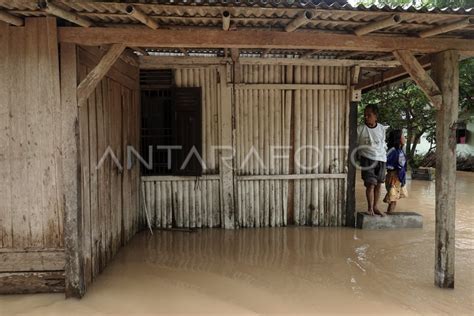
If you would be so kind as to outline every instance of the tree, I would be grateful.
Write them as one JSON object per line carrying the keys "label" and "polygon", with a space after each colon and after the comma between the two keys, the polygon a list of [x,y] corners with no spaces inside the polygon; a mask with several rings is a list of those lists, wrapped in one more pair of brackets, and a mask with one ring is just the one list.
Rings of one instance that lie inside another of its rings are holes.
{"label": "tree", "polygon": [[402,129],[406,131],[406,151],[411,167],[414,167],[414,159],[417,146],[422,136],[426,134],[428,141],[434,140],[436,119],[435,116],[435,110],[429,103],[424,93],[412,82],[407,80],[401,83],[377,89],[364,94],[362,101],[359,108],[359,120],[363,123],[363,113],[364,109],[367,104],[376,104],[379,108],[379,114],[378,121],[383,124],[391,127],[388,129]]}

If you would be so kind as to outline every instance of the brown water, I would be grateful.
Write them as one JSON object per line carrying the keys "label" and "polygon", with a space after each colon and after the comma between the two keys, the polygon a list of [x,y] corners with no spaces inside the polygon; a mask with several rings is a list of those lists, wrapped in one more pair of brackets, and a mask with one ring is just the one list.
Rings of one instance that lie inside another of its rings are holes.
{"label": "brown water", "polygon": [[[389,314],[474,314],[474,174],[459,173],[457,184],[458,197],[456,225],[456,290],[442,290],[433,286],[434,254],[434,183],[419,181],[409,182],[410,198],[400,202],[399,210],[411,210],[424,214],[424,229],[385,231],[364,231],[345,228],[308,228],[244,229],[235,231],[203,230],[197,233],[169,232],[156,232],[152,237],[146,232],[137,235],[98,279],[82,300],[65,300],[62,294],[0,296],[0,315],[66,315],[195,314],[270,314],[275,313],[298,314],[330,313]],[[359,209],[365,209],[362,186],[358,182]]]}

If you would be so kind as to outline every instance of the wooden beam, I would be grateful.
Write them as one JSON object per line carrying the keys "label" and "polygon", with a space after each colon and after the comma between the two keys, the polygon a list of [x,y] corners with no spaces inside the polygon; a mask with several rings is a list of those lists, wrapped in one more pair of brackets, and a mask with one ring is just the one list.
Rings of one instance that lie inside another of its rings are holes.
{"label": "wooden beam", "polygon": [[91,21],[72,12],[67,11],[56,5],[52,3],[47,0],[39,0],[38,3],[38,7],[43,11],[51,15],[56,16],[73,23],[85,27],[90,27],[94,24]]}
{"label": "wooden beam", "polygon": [[346,174],[331,174],[325,173],[327,174],[282,174],[276,175],[278,174],[272,175],[245,175],[236,177],[237,181],[245,181],[268,180],[290,180],[313,179],[346,179]]}
{"label": "wooden beam", "polygon": [[62,117],[61,115],[62,124],[61,133],[63,141],[61,144],[62,162],[62,171],[63,179],[62,187],[64,194],[64,236],[65,258],[65,287],[66,297],[82,297],[85,292],[84,275],[83,262],[84,264],[83,250],[83,246],[81,184],[80,149],[79,121],[79,113],[77,105],[77,47],[73,44],[60,44],[60,51],[61,56],[60,61],[61,65],[60,69],[61,73],[60,78]]}
{"label": "wooden beam", "polygon": [[351,68],[350,75],[350,79],[351,85],[357,85],[359,82],[360,74],[360,70],[361,70],[360,66],[355,66]]}
{"label": "wooden beam", "polygon": [[23,294],[46,293],[61,293],[65,291],[65,282],[64,271],[50,271],[46,272],[18,272],[0,273],[0,294]]}
{"label": "wooden beam", "polygon": [[234,84],[235,89],[241,90],[258,89],[256,90],[265,89],[291,90],[347,90],[347,85],[327,84],[267,84],[263,83],[259,84],[243,84]]}
{"label": "wooden beam", "polygon": [[90,28],[59,27],[59,41],[84,45],[95,46],[107,44],[122,43],[128,46],[149,47],[218,48],[277,48],[284,49],[290,47],[294,49],[346,50],[353,51],[392,52],[396,50],[412,50],[421,53],[431,53],[456,48],[460,51],[474,52],[474,41],[466,39],[438,38],[427,38],[423,39],[397,36],[368,36],[360,37],[349,34],[335,34],[316,32],[296,32],[292,33],[271,31],[243,30],[228,32],[220,30],[198,29],[192,31],[184,30],[173,30],[161,29],[153,30],[129,28],[104,28],[100,27]]}
{"label": "wooden beam", "polygon": [[[228,84],[229,79],[227,74],[231,72],[231,64],[219,66],[219,82],[220,94],[219,125],[219,133],[222,146],[232,150],[220,150],[219,155],[221,161],[219,164],[220,168],[220,178],[222,225],[225,229],[231,229],[235,227],[235,210],[234,187],[234,154],[233,156],[234,145],[233,136],[235,128],[232,123],[233,115],[234,111],[232,101],[232,86]],[[232,156],[231,162],[222,158]]]}
{"label": "wooden beam", "polygon": [[23,26],[24,24],[24,20],[5,11],[1,10],[0,11],[0,21],[6,22],[8,24],[16,26]]}
{"label": "wooden beam", "polygon": [[98,64],[77,87],[77,92],[78,106],[81,106],[88,98],[94,90],[99,82],[100,82],[123,52],[126,46],[123,44],[113,44],[109,49],[107,53],[103,56],[101,60]]}
{"label": "wooden beam", "polygon": [[222,13],[222,28],[224,31],[228,31],[230,28],[231,16],[229,12],[230,11],[225,11],[223,12]]}
{"label": "wooden beam", "polygon": [[[343,66],[347,67],[358,66],[366,68],[376,67],[377,68],[394,68],[401,64],[397,61],[384,61],[362,60],[350,60],[328,59],[310,59],[270,58],[265,58],[243,57],[239,59],[240,64],[263,65],[288,65],[311,66]],[[219,65],[231,62],[231,58],[211,57],[193,57],[171,56],[139,56],[140,68],[145,69],[160,69],[164,66],[185,66],[187,65],[196,66]]]}
{"label": "wooden beam", "polygon": [[450,24],[437,26],[429,30],[424,31],[419,33],[420,38],[425,38],[445,33],[455,30],[464,28],[468,26],[472,25],[474,19],[470,18],[466,18],[459,21]]}
{"label": "wooden beam", "polygon": [[395,56],[400,62],[410,76],[424,92],[435,108],[439,109],[442,103],[442,97],[440,89],[424,69],[423,67],[413,55],[410,51],[403,50],[394,51]]}
{"label": "wooden beam", "polygon": [[[357,84],[356,89],[365,90],[379,85],[385,82],[392,82],[395,80],[404,78],[408,75],[407,72],[403,66],[401,66],[396,68],[388,70],[371,78],[363,80]],[[418,59],[419,64],[425,69],[429,68],[431,65],[431,55],[426,55]]]}
{"label": "wooden beam", "polygon": [[126,11],[128,15],[129,15],[138,21],[142,23],[150,28],[154,30],[158,29],[159,27],[158,23],[137,7],[132,5],[130,5],[126,7]]}
{"label": "wooden beam", "polygon": [[454,50],[438,53],[433,57],[432,74],[434,80],[441,90],[443,98],[443,103],[436,115],[436,177],[435,212],[436,216],[435,235],[435,284],[442,288],[454,288],[455,232],[456,188],[456,124],[458,117],[459,89],[459,69],[458,64],[459,54]]}
{"label": "wooden beam", "polygon": [[308,23],[313,17],[313,13],[309,10],[305,10],[300,14],[296,16],[294,20],[293,20],[285,27],[285,31],[288,32],[292,32],[299,28],[300,27]]}
{"label": "wooden beam", "polygon": [[322,51],[320,50],[311,50],[309,51],[308,51],[301,55],[300,58],[303,59],[309,58],[313,56],[313,55],[318,53]]}
{"label": "wooden beam", "polygon": [[389,17],[378,21],[373,22],[355,29],[354,32],[357,36],[361,36],[375,31],[395,25],[401,22],[401,18],[400,15],[393,15]]}

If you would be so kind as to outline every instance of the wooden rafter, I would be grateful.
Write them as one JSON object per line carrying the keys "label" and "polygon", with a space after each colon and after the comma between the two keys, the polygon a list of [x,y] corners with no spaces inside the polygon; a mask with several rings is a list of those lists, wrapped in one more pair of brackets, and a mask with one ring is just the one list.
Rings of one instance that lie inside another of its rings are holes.
{"label": "wooden rafter", "polygon": [[24,24],[24,20],[5,11],[1,10],[0,11],[0,21],[6,22],[7,23],[11,25],[18,26],[23,26]]}
{"label": "wooden rafter", "polygon": [[300,14],[285,27],[285,31],[288,32],[292,32],[299,28],[300,27],[308,23],[313,17],[313,13],[311,11],[305,10],[307,11],[304,11]]}
{"label": "wooden rafter", "polygon": [[384,52],[392,52],[396,50],[411,50],[423,53],[431,53],[455,48],[461,52],[474,52],[474,41],[466,39],[430,38],[425,39],[393,36],[368,36],[360,37],[348,34],[331,34],[316,32],[296,32],[292,33],[272,31],[257,31],[241,30],[230,32],[219,30],[197,29],[192,32],[184,30],[168,30],[162,29],[154,30],[127,28],[104,28],[100,27],[88,28],[59,27],[59,41],[93,46],[117,43],[123,43],[128,46],[149,47],[215,48],[275,48],[284,49],[290,47],[294,49],[313,49]]}
{"label": "wooden rafter", "polygon": [[126,7],[126,11],[128,15],[129,15],[138,21],[142,23],[152,29],[158,29],[159,27],[158,23],[141,10],[135,6],[131,5],[130,5]]}
{"label": "wooden rafter", "polygon": [[[379,85],[385,82],[391,82],[395,80],[405,78],[408,74],[404,67],[400,66],[386,71],[381,74],[378,74],[370,78],[360,81],[356,88],[361,90],[365,90]],[[429,54],[418,59],[419,64],[425,69],[429,68],[431,64],[431,57]]]}
{"label": "wooden rafter", "polygon": [[38,3],[38,7],[43,11],[47,13],[71,22],[75,24],[79,25],[83,27],[91,27],[94,23],[89,20],[77,14],[63,9],[55,4],[50,2],[47,0],[40,0]]}
{"label": "wooden rafter", "polygon": [[400,15],[393,15],[389,17],[378,21],[373,22],[355,29],[354,32],[357,36],[361,36],[372,32],[392,26],[397,24],[401,22],[401,18]]}
{"label": "wooden rafter", "polygon": [[223,11],[222,14],[222,28],[224,31],[228,31],[230,28],[231,16],[229,12],[230,11]]}
{"label": "wooden rafter", "polygon": [[124,44],[113,44],[105,54],[95,68],[91,70],[88,74],[78,86],[77,89],[77,94],[78,106],[80,106],[87,100],[94,90],[99,82],[100,82],[117,60],[119,58],[126,47]]}
{"label": "wooden rafter", "polygon": [[429,30],[424,31],[418,34],[422,38],[424,38],[429,37],[449,32],[455,30],[464,28],[472,24],[474,20],[474,19],[469,18],[465,18],[465,19],[452,23],[445,25],[441,25],[433,28]]}
{"label": "wooden rafter", "polygon": [[394,54],[397,59],[405,69],[410,76],[424,92],[435,108],[439,109],[442,104],[442,94],[439,88],[415,57],[410,51],[403,50],[394,51]]}

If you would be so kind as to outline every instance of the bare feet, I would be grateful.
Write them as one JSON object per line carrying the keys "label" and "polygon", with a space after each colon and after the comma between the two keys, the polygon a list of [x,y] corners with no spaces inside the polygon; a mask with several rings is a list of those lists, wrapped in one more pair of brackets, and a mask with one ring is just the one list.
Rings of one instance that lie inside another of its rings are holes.
{"label": "bare feet", "polygon": [[369,209],[368,212],[369,215],[371,216],[375,216],[374,210]]}
{"label": "bare feet", "polygon": [[384,213],[377,209],[374,209],[374,213],[381,216],[382,217],[386,216],[385,215]]}

